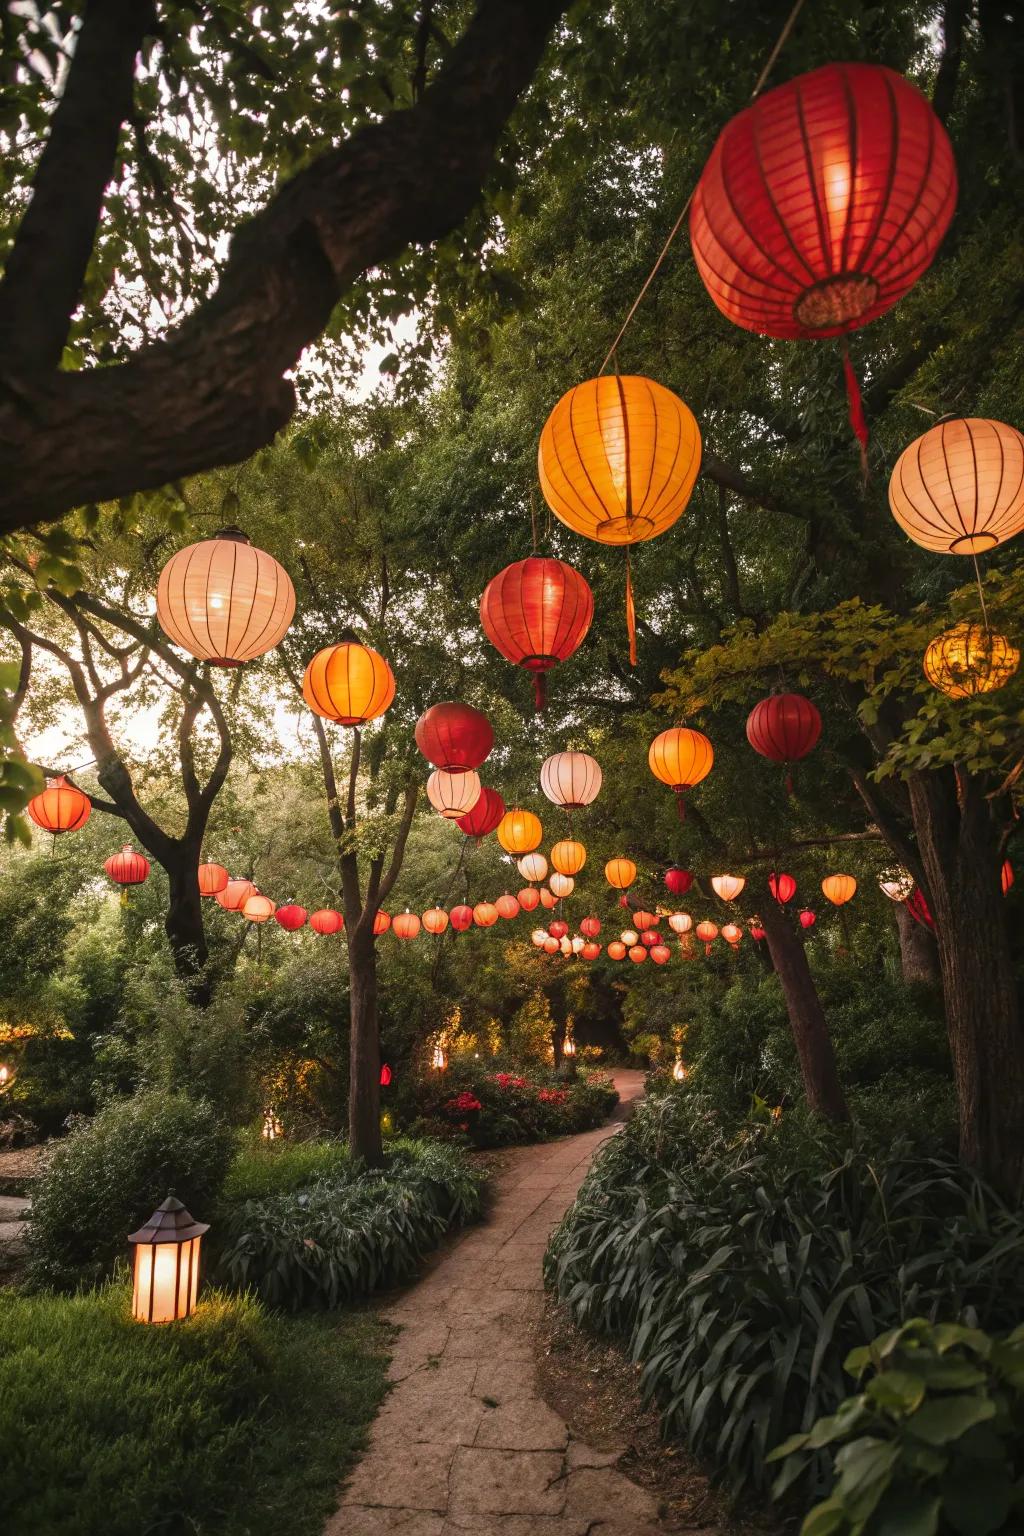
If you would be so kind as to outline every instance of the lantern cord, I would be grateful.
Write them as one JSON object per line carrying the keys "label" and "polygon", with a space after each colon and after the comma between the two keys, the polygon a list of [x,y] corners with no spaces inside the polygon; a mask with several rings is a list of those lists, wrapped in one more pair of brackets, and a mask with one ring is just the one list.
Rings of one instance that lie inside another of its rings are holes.
{"label": "lantern cord", "polygon": [[625,601],[626,623],[629,642],[629,662],[631,667],[635,667],[637,663],[636,622],[635,609],[631,573],[631,559],[629,546],[626,547],[626,578]]}
{"label": "lantern cord", "polygon": [[537,530],[536,507],[534,493],[531,486],[530,496],[531,533],[532,541],[532,553],[535,557],[537,553]]}
{"label": "lantern cord", "polygon": [[868,478],[868,456],[869,432],[864,412],[861,394],[857,378],[849,354],[846,338],[842,337],[841,346],[844,377],[848,402],[850,425],[860,445],[860,452],[862,483],[866,486]]}
{"label": "lantern cord", "polygon": [[987,636],[991,639],[991,631],[984,596],[982,583],[976,555],[972,550],[972,557],[984,624]]}
{"label": "lantern cord", "polygon": [[[604,374],[627,330],[665,260],[672,245],[687,216],[696,191],[696,184],[691,190],[636,298],[630,308],[599,370],[599,376]],[[750,103],[760,94],[788,38],[803,7],[805,0],[796,0],[749,97]]]}

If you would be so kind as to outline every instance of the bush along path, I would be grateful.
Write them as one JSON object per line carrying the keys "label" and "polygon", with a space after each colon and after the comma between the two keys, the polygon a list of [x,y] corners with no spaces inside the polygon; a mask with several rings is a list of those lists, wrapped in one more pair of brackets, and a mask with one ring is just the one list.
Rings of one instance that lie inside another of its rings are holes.
{"label": "bush along path", "polygon": [[[543,1300],[542,1260],[549,1235],[574,1198],[596,1150],[612,1129],[607,1126],[552,1144],[516,1149],[501,1175],[488,1221],[449,1247],[417,1286],[385,1309],[388,1320],[401,1326],[391,1367],[393,1389],[373,1427],[369,1449],[346,1488],[325,1536],[458,1536],[648,1536],[661,1531],[655,1501],[615,1468],[616,1454],[592,1452],[542,1400],[535,1378],[533,1333]],[[624,1114],[643,1089],[642,1073],[621,1070],[614,1075]]]}

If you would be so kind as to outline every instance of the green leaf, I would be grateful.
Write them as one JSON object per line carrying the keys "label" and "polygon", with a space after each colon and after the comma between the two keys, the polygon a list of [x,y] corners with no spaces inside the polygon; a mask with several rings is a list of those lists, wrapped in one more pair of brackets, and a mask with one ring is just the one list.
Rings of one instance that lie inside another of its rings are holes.
{"label": "green leaf", "polygon": [[975,1425],[993,1418],[996,1412],[995,1404],[989,1399],[978,1397],[957,1397],[929,1400],[908,1420],[908,1430],[917,1438],[933,1445],[941,1445],[957,1439]]}

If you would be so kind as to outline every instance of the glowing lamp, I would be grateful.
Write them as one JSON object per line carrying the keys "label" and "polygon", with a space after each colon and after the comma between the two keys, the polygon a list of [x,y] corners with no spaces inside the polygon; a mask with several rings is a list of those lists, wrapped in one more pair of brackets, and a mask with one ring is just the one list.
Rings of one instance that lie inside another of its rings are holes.
{"label": "glowing lamp", "polygon": [[671,951],[666,945],[659,943],[650,948],[650,958],[656,965],[665,965],[669,960],[671,955]]}
{"label": "glowing lamp", "polygon": [[274,915],[277,903],[257,890],[252,893],[246,900],[241,909],[243,917],[252,922],[261,924],[269,920]]}
{"label": "glowing lamp", "polygon": [[738,948],[741,940],[743,931],[739,926],[733,923],[723,925],[721,931],[721,935],[734,949]]}
{"label": "glowing lamp", "polygon": [[447,1054],[442,1046],[439,1044],[433,1048],[431,1062],[432,1069],[439,1072],[446,1070],[448,1063]]}
{"label": "glowing lamp", "polygon": [[669,915],[668,922],[673,932],[679,935],[683,935],[689,932],[693,927],[693,918],[685,912],[676,912]]}
{"label": "glowing lamp", "polygon": [[483,928],[489,928],[497,922],[499,915],[496,904],[486,901],[475,904],[473,911],[473,923]]}
{"label": "glowing lamp", "polygon": [[714,891],[725,902],[732,902],[740,895],[746,884],[745,878],[732,875],[725,874],[712,877],[711,884]]}
{"label": "glowing lamp", "polygon": [[216,896],[217,903],[226,911],[242,911],[248,898],[256,893],[256,885],[249,879],[231,879]]}
{"label": "glowing lamp", "polygon": [[696,937],[705,944],[705,953],[710,956],[712,945],[719,935],[718,926],[711,921],[705,920],[698,924],[695,930]]}
{"label": "glowing lamp", "polygon": [[532,886],[526,886],[517,893],[517,899],[520,909],[527,912],[533,912],[540,903],[541,899],[540,893]]}
{"label": "glowing lamp", "polygon": [[431,804],[444,818],[456,821],[471,812],[482,793],[481,781],[475,771],[467,769],[454,773],[441,769],[435,769],[428,778],[426,788],[427,797]]}
{"label": "glowing lamp", "polygon": [[541,903],[545,909],[551,910],[556,906],[559,899],[554,892],[546,888],[541,888],[539,894]]}
{"label": "glowing lamp", "polygon": [[382,1064],[380,1074],[380,1086],[385,1087],[390,1086],[393,1078],[393,1074],[389,1064],[385,1063]]}
{"label": "glowing lamp", "polygon": [[627,929],[620,934],[620,939],[627,947],[636,945],[639,941],[639,935],[635,930]]}
{"label": "glowing lamp", "polygon": [[227,527],[213,537],[178,550],[161,570],[157,590],[157,619],[167,638],[195,657],[218,666],[233,667],[258,657],[277,646],[289,628],[295,611],[295,593],[289,574],[271,555],[252,546],[242,530]]}
{"label": "glowing lamp", "polygon": [[473,925],[473,909],[466,904],[459,904],[451,909],[450,916],[451,927],[457,932],[465,932]]}
{"label": "glowing lamp", "polygon": [[692,873],[676,864],[668,868],[663,877],[665,886],[672,895],[684,895],[690,889],[693,879]]}
{"label": "glowing lamp", "polygon": [[927,646],[923,661],[924,675],[932,686],[954,699],[971,697],[1001,689],[1019,669],[1020,651],[1003,635],[988,632],[983,626],[964,622],[937,636]]}
{"label": "glowing lamp", "polygon": [[552,921],[549,925],[548,930],[549,934],[559,940],[568,933],[568,925],[562,919]]}
{"label": "glowing lamp", "polygon": [[309,916],[309,926],[315,933],[325,936],[332,935],[340,931],[344,925],[343,914],[337,910],[328,908],[315,911]]}
{"label": "glowing lamp", "polygon": [[581,954],[583,960],[592,961],[599,957],[601,950],[601,946],[597,943],[593,941],[589,941],[584,944]]}
{"label": "glowing lamp", "polygon": [[673,1067],[672,1075],[675,1081],[680,1082],[684,1081],[687,1076],[687,1070],[681,1058],[677,1057]]}
{"label": "glowing lamp", "polygon": [[576,1045],[574,1040],[571,1036],[567,1036],[564,1040],[562,1046],[562,1052],[563,1056],[571,1058],[575,1056],[576,1052]]}
{"label": "glowing lamp", "polygon": [[901,867],[894,867],[884,871],[879,878],[879,886],[883,893],[891,900],[895,902],[905,902],[914,889],[914,878],[909,872]]}
{"label": "glowing lamp", "polygon": [[825,877],[821,883],[822,892],[830,902],[837,906],[842,906],[852,899],[857,889],[857,882],[854,877],[843,874],[836,874]]}
{"label": "glowing lamp", "polygon": [[797,886],[795,879],[787,873],[777,874],[773,872],[769,875],[768,880],[769,889],[775,900],[781,904],[787,903],[795,894]]}
{"label": "glowing lamp", "polygon": [[518,900],[512,895],[506,893],[499,897],[495,904],[499,917],[505,920],[511,920],[518,916],[521,909]]}
{"label": "glowing lamp", "polygon": [[533,852],[525,855],[517,860],[517,869],[524,880],[539,882],[546,878],[548,871],[548,862],[542,853]]}
{"label": "glowing lamp", "polygon": [[625,891],[634,882],[637,872],[636,865],[626,857],[618,857],[608,861],[605,866],[605,873],[607,881],[613,888]]}
{"label": "glowing lamp", "polygon": [[400,914],[394,918],[392,925],[392,931],[397,939],[404,940],[410,940],[418,936],[421,926],[421,921],[418,915],[414,914],[407,908],[405,913]]}
{"label": "glowing lamp", "polygon": [[373,929],[373,936],[376,937],[382,936],[391,926],[392,920],[390,914],[382,909],[378,909],[374,916]]}
{"label": "glowing lamp", "polygon": [[993,419],[963,418],[938,423],[904,449],[896,463],[889,482],[889,503],[892,514],[908,537],[923,548],[942,554],[975,555],[1003,544],[1024,529],[1024,435],[1012,427]]}
{"label": "glowing lamp", "polygon": [[358,727],[384,714],[394,699],[396,688],[394,675],[388,661],[376,651],[357,642],[345,642],[324,649],[317,653],[308,664],[303,678],[302,691],[305,702],[313,712],[340,725]]}
{"label": "glowing lamp", "polygon": [[593,802],[600,790],[602,782],[602,771],[596,760],[586,752],[566,751],[554,754],[546,759],[540,770],[540,786],[547,799],[569,811],[585,807]]}
{"label": "glowing lamp", "polygon": [[424,929],[428,934],[435,935],[441,934],[446,930],[449,921],[448,912],[436,905],[422,914],[422,924]]}
{"label": "glowing lamp", "polygon": [[613,960],[620,961],[626,957],[627,951],[626,945],[617,939],[608,944],[607,951],[608,957]]}
{"label": "glowing lamp", "polygon": [[307,912],[305,908],[293,903],[288,903],[278,908],[273,915],[276,922],[288,932],[296,931],[305,925],[307,918]]}
{"label": "glowing lamp", "polygon": [[669,787],[676,796],[678,813],[681,819],[684,815],[684,793],[703,780],[711,770],[715,758],[711,742],[702,732],[688,727],[673,727],[659,734],[650,745],[648,756],[650,770],[654,776]]}
{"label": "glowing lamp", "polygon": [[204,898],[210,898],[218,896],[226,887],[230,879],[229,871],[223,866],[213,862],[200,864],[197,870],[200,896]]}
{"label": "glowing lamp", "polygon": [[643,963],[647,957],[647,949],[643,946],[638,944],[630,947],[628,951],[629,959],[635,964]]}
{"label": "glowing lamp", "polygon": [[593,916],[588,916],[581,920],[580,925],[580,931],[586,938],[594,938],[601,932],[601,925],[600,920]]}
{"label": "glowing lamp", "polygon": [[516,807],[507,811],[498,825],[496,834],[499,843],[505,851],[515,856],[530,853],[538,847],[543,837],[543,830],[541,820],[532,812]]}
{"label": "glowing lamp", "polygon": [[273,1108],[268,1108],[264,1113],[261,1131],[261,1138],[268,1141],[282,1138],[284,1133],[283,1125]]}
{"label": "glowing lamp", "polygon": [[573,878],[556,872],[551,875],[549,881],[549,886],[554,895],[560,899],[570,896],[576,884]]}
{"label": "glowing lamp", "polygon": [[799,912],[799,920],[802,927],[808,929],[814,925],[816,921],[816,914],[808,908]]}
{"label": "glowing lamp", "polygon": [[189,1316],[194,1309],[198,1291],[201,1237],[209,1230],[208,1224],[195,1222],[182,1203],[169,1195],[143,1226],[127,1239],[135,1248],[134,1265],[133,1314],[136,1320],[149,1323],[169,1322]]}
{"label": "glowing lamp", "polygon": [[587,854],[583,844],[573,839],[566,839],[558,842],[551,848],[550,859],[553,868],[559,873],[566,876],[574,876],[582,870],[586,862]]}
{"label": "glowing lamp", "polygon": [[656,926],[658,919],[656,915],[650,912],[640,909],[633,914],[634,918],[634,926],[641,932]]}

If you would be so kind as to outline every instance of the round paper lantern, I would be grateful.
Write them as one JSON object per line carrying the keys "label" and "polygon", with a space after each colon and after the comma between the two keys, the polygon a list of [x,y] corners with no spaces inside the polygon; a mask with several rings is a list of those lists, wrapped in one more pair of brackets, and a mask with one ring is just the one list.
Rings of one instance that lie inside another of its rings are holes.
{"label": "round paper lantern", "polygon": [[373,929],[373,936],[376,937],[382,936],[392,926],[392,920],[390,914],[382,909],[378,909],[374,916]]}
{"label": "round paper lantern", "polygon": [[32,821],[43,830],[55,835],[80,829],[88,820],[92,809],[91,800],[86,794],[68,782],[65,776],[61,775],[48,781],[46,789],[27,803],[27,812]]}
{"label": "round paper lantern", "polygon": [[568,927],[567,923],[560,919],[551,922],[548,926],[548,933],[552,936],[559,939],[566,936],[568,932]]}
{"label": "round paper lantern", "polygon": [[712,877],[710,882],[715,893],[725,902],[732,902],[740,895],[746,884],[745,878],[726,874]]}
{"label": "round paper lantern", "polygon": [[493,731],[485,714],[469,705],[455,702],[444,702],[430,707],[417,722],[414,734],[417,747],[425,758],[436,767],[450,773],[479,768],[491,751],[494,740]]}
{"label": "round paper lantern", "polygon": [[516,894],[519,906],[523,911],[530,912],[534,911],[540,903],[540,894],[533,886],[526,886]]}
{"label": "round paper lantern", "polygon": [[671,956],[671,952],[669,948],[663,944],[659,943],[650,949],[649,953],[651,961],[658,965],[663,965],[667,963]]}
{"label": "round paper lantern", "polygon": [[942,554],[978,554],[1006,542],[1024,528],[1024,436],[1014,428],[995,420],[967,418],[940,422],[909,445],[896,462],[889,482],[889,503],[893,516],[907,535],[921,547]]}
{"label": "round paper lantern", "polygon": [[319,651],[306,666],[302,687],[303,696],[309,708],[322,717],[345,726],[359,726],[384,714],[394,699],[396,688],[395,678],[387,660],[376,651],[357,642],[344,642]]}
{"label": "round paper lantern", "polygon": [[503,568],[488,584],[480,600],[480,620],[487,638],[505,658],[530,673],[534,679],[536,709],[543,710],[546,700],[546,672],[575,652],[587,634],[593,617],[593,594],[584,577],[569,564],[550,557],[532,556]]}
{"label": "round paper lantern", "polygon": [[560,945],[560,941],[550,935],[545,938],[543,947],[546,953],[550,954],[554,954],[558,952]]}
{"label": "round paper lantern", "polygon": [[655,914],[639,909],[633,913],[634,926],[640,931],[656,927],[658,919]]}
{"label": "round paper lantern", "polygon": [[419,916],[413,913],[407,908],[405,913],[400,914],[395,917],[391,926],[393,934],[400,940],[411,940],[418,936],[421,926],[421,922]]}
{"label": "round paper lantern", "polygon": [[478,843],[498,826],[505,813],[505,804],[501,794],[485,786],[481,786],[479,797],[469,811],[457,819],[457,825],[467,836],[474,837]]}
{"label": "round paper lantern", "polygon": [[722,926],[721,935],[734,949],[738,948],[743,935],[743,931],[737,924],[730,923]]}
{"label": "round paper lantern", "polygon": [[885,870],[879,878],[879,886],[883,893],[891,900],[898,902],[904,902],[909,897],[914,887],[914,878],[910,873],[901,867],[896,867]]}
{"label": "round paper lantern", "polygon": [[768,884],[770,892],[777,902],[784,904],[788,902],[796,892],[797,886],[795,879],[787,873],[777,874],[773,872],[768,878]]}
{"label": "round paper lantern", "polygon": [[677,934],[682,935],[687,933],[693,928],[693,920],[691,916],[684,912],[675,912],[670,915],[668,919],[670,928]]}
{"label": "round paper lantern", "polygon": [[631,886],[636,878],[637,870],[635,864],[626,857],[617,857],[608,861],[605,866],[605,873],[607,881],[613,888],[625,891]]}
{"label": "round paper lantern", "polygon": [[620,935],[620,939],[627,947],[636,945],[639,941],[639,936],[637,932],[631,929],[626,929]]}
{"label": "round paper lantern", "polygon": [[696,937],[705,944],[705,953],[710,956],[712,946],[719,934],[718,926],[711,921],[705,920],[698,924],[695,930]]}
{"label": "round paper lantern", "polygon": [[810,910],[802,910],[799,914],[799,920],[802,927],[807,929],[813,926],[816,921],[816,914]]}
{"label": "round paper lantern", "polygon": [[247,920],[258,923],[264,923],[275,914],[276,904],[268,897],[257,890],[247,898],[241,909],[242,914]]}
{"label": "round paper lantern", "polygon": [[915,887],[907,899],[905,904],[912,917],[918,922],[932,929],[936,926],[924,894],[919,887]]}
{"label": "round paper lantern", "polygon": [[315,932],[324,936],[328,936],[338,933],[344,926],[344,918],[342,913],[334,909],[327,908],[314,911],[309,918],[309,927]]}
{"label": "round paper lantern", "polygon": [[448,912],[436,905],[422,914],[422,924],[425,931],[431,935],[439,935],[447,929],[449,921]]}
{"label": "round paper lantern", "polygon": [[228,870],[223,866],[216,863],[203,863],[198,866],[198,880],[200,896],[204,898],[215,897],[226,888],[230,878]]}
{"label": "round paper lantern", "polygon": [[570,839],[557,842],[550,851],[550,861],[556,871],[565,876],[574,876],[580,872],[586,863],[586,850],[583,843]]}
{"label": "round paper lantern", "polygon": [[545,909],[551,910],[557,905],[558,899],[554,892],[546,888],[541,888],[539,892],[540,900]]}
{"label": "round paper lantern", "polygon": [[684,895],[690,889],[693,879],[692,873],[676,864],[668,868],[663,877],[665,886],[672,895]]}
{"label": "round paper lantern", "polygon": [[568,937],[564,937],[559,942],[559,946],[562,954],[569,957],[573,952],[573,946]]}
{"label": "round paper lantern", "polygon": [[857,889],[857,882],[854,877],[843,874],[836,874],[825,877],[820,885],[825,896],[833,904],[840,907],[852,899]]}
{"label": "round paper lantern", "polygon": [[766,932],[757,921],[752,921],[749,930],[751,936],[756,942],[760,942],[766,938]]}
{"label": "round paper lantern", "polygon": [[473,910],[469,905],[459,904],[451,909],[450,916],[451,927],[457,932],[465,932],[473,925]]}
{"label": "round paper lantern", "polygon": [[543,947],[548,936],[546,930],[539,928],[532,931],[531,936],[531,941],[535,947],[539,948]]}
{"label": "round paper lantern", "polygon": [[241,911],[249,897],[256,893],[256,885],[249,879],[231,879],[216,896],[217,903],[226,911]]}
{"label": "round paper lantern", "polygon": [[307,910],[303,907],[293,903],[280,906],[273,914],[276,922],[286,931],[291,932],[296,931],[305,925],[307,918]]}
{"label": "round paper lantern", "polygon": [[994,691],[1004,686],[1017,671],[1021,654],[1003,635],[990,633],[982,626],[963,622],[935,637],[927,646],[923,662],[924,675],[934,687],[955,699],[970,697]]}
{"label": "round paper lantern", "polygon": [[519,808],[513,808],[505,813],[497,829],[498,842],[506,852],[517,856],[529,853],[537,848],[543,838],[543,829],[540,819],[532,812]]}
{"label": "round paper lantern", "polygon": [[925,97],[899,74],[874,64],[828,64],[762,94],[723,128],[700,179],[690,207],[690,231],[695,263],[714,303],[733,323],[757,333],[788,339],[835,336],[869,323],[900,299],[930,265],[952,216],[957,196],[956,169],[949,138]]}
{"label": "round paper lantern", "polygon": [[104,868],[111,880],[122,887],[126,887],[143,883],[148,877],[151,866],[149,861],[142,855],[134,851],[131,845],[124,845],[119,853],[113,855],[105,861]]}
{"label": "round paper lantern", "polygon": [[543,854],[535,852],[524,855],[517,862],[517,868],[521,876],[527,880],[537,882],[543,881],[546,877],[548,872],[548,863]]}
{"label": "round paper lantern", "polygon": [[701,732],[687,727],[673,727],[659,734],[650,745],[648,757],[650,768],[655,777],[672,789],[676,796],[680,819],[684,816],[684,793],[705,778],[712,766],[714,755],[710,740]]}
{"label": "round paper lantern", "polygon": [[601,924],[598,918],[589,915],[580,921],[580,931],[585,937],[594,938],[601,932]]}
{"label": "round paper lantern", "polygon": [[628,950],[629,958],[633,963],[638,964],[643,963],[647,957],[647,949],[641,945],[634,945]]}
{"label": "round paper lantern", "polygon": [[557,402],[542,431],[538,454],[538,472],[544,498],[560,521],[584,537],[609,545],[629,545],[656,537],[672,526],[687,506],[700,467],[701,439],[696,420],[687,405],[667,388],[643,376],[605,375],[574,386]]}
{"label": "round paper lantern", "polygon": [[609,958],[616,961],[619,961],[625,958],[627,952],[626,945],[617,939],[607,945],[607,953]]}
{"label": "round paper lantern", "polygon": [[497,922],[499,914],[496,905],[487,901],[476,903],[473,909],[473,923],[483,928],[488,928]]}
{"label": "round paper lantern", "polygon": [[641,943],[646,947],[650,949],[661,942],[661,935],[656,929],[646,929],[641,932],[640,937]]}
{"label": "round paper lantern", "polygon": [[554,872],[550,877],[549,886],[555,896],[561,899],[570,895],[574,889],[575,883],[574,878]]}
{"label": "round paper lantern", "polygon": [[592,961],[599,957],[601,950],[601,946],[593,941],[590,941],[585,943],[581,951],[582,958],[588,961]]}
{"label": "round paper lantern", "polygon": [[600,790],[602,782],[602,771],[595,758],[585,752],[565,751],[550,755],[542,765],[540,772],[540,787],[549,800],[569,811],[586,807],[593,802]]}
{"label": "round paper lantern", "polygon": [[435,769],[428,777],[426,788],[427,797],[431,805],[446,819],[457,821],[473,809],[481,794],[482,788],[478,775],[473,770],[464,770],[457,773],[450,773],[441,769]]}
{"label": "round paper lantern", "polygon": [[[791,764],[807,756],[818,742],[822,725],[820,713],[812,702],[801,694],[783,693],[769,696],[755,705],[746,722],[746,734],[751,747],[760,755],[776,763]],[[787,777],[787,789],[792,792],[792,779]]]}
{"label": "round paper lantern", "polygon": [[393,1078],[392,1070],[387,1063],[383,1063],[381,1067],[380,1076],[380,1086],[385,1087],[390,1086]]}
{"label": "round paper lantern", "polygon": [[1003,862],[1001,868],[1000,877],[1001,891],[1004,896],[1008,894],[1015,882],[1014,870],[1008,859]]}
{"label": "round paper lantern", "polygon": [[161,571],[157,591],[157,620],[169,639],[193,656],[216,665],[231,667],[252,660],[277,646],[289,628],[295,611],[295,592],[288,573],[272,556],[252,546],[243,531],[226,527],[213,538],[190,545],[174,554]]}
{"label": "round paper lantern", "polygon": [[495,904],[499,917],[505,920],[511,920],[518,916],[521,910],[520,905],[516,898],[510,894],[506,893],[500,896]]}

